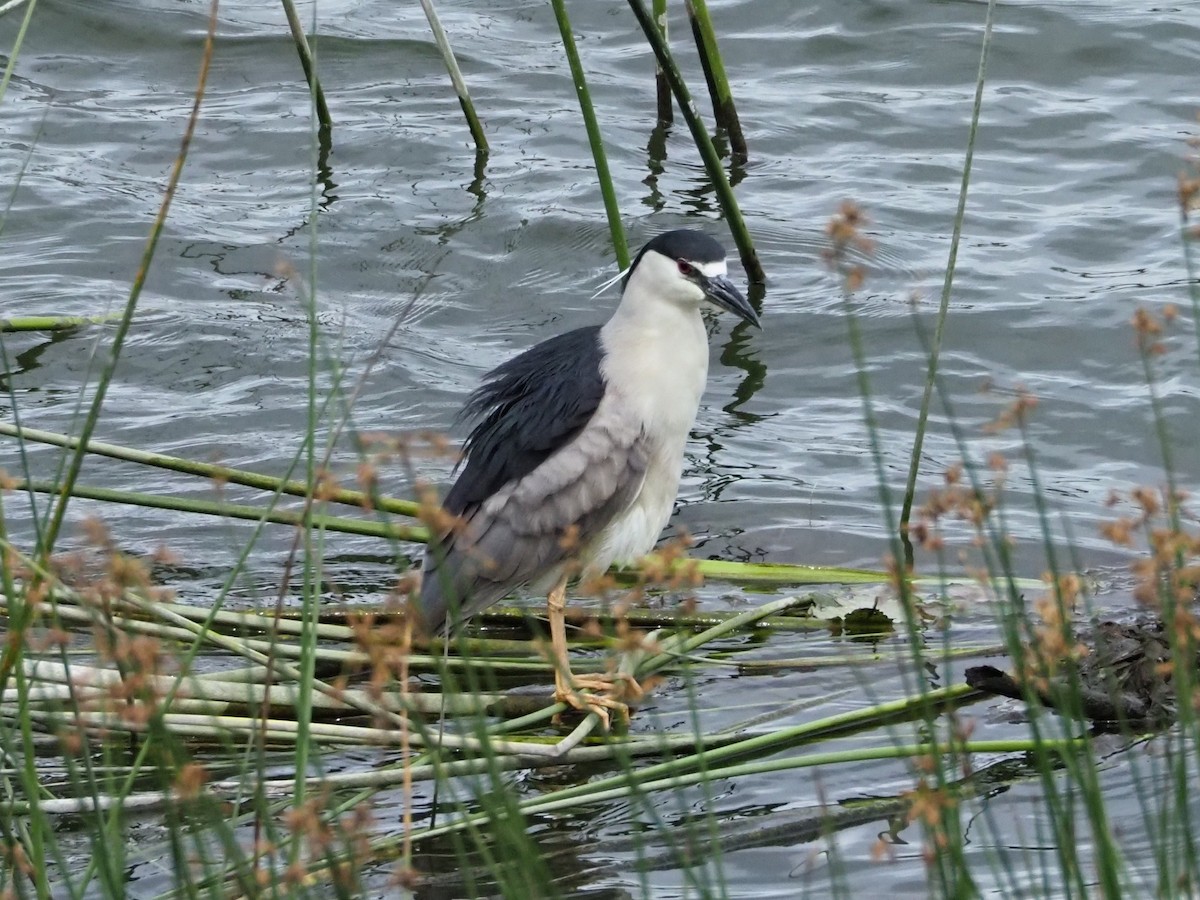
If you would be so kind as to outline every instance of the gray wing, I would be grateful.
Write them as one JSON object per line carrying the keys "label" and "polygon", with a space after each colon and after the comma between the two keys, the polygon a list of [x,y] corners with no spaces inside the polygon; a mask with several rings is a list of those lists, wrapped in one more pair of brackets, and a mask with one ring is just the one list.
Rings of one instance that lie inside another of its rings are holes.
{"label": "gray wing", "polygon": [[649,446],[640,424],[613,414],[612,405],[606,397],[588,424],[569,442],[523,477],[510,481],[476,507],[463,513],[457,526],[428,549],[419,606],[427,630],[444,634],[451,611],[457,605],[459,622],[486,608],[514,589],[539,579],[566,561],[629,506],[641,490],[649,459]]}

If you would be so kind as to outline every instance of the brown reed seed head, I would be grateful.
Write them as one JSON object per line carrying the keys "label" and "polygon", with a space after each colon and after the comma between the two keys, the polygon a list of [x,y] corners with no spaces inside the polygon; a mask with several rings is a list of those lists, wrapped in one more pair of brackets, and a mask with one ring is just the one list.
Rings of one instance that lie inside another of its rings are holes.
{"label": "brown reed seed head", "polygon": [[327,802],[327,797],[318,795],[307,798],[302,805],[292,807],[285,812],[283,818],[285,825],[292,834],[303,838],[311,854],[316,858],[322,857],[333,847],[333,834],[323,815]]}
{"label": "brown reed seed head", "polygon": [[[942,828],[945,812],[955,807],[956,801],[946,789],[931,787],[927,775],[921,775],[915,789],[902,795],[909,803],[908,818],[910,822],[919,821],[932,833],[933,845],[926,847],[926,852],[936,854],[936,851],[944,848],[948,839]],[[920,769],[920,760],[916,760],[918,767]]]}
{"label": "brown reed seed head", "polygon": [[1138,307],[1131,320],[1139,353],[1149,356],[1163,355],[1167,349],[1160,339],[1164,332],[1164,326],[1161,320],[1143,307]]}
{"label": "brown reed seed head", "polygon": [[367,460],[362,460],[356,470],[356,481],[359,489],[363,496],[360,504],[364,511],[373,512],[375,507],[372,497],[378,489],[378,469],[374,462]]}
{"label": "brown reed seed head", "polygon": [[1056,579],[1049,573],[1045,573],[1042,580],[1057,584],[1057,590],[1049,590],[1035,600],[1033,606],[1037,621],[1030,624],[1031,633],[1028,642],[1028,653],[1023,662],[1023,676],[1042,691],[1048,691],[1051,679],[1065,663],[1081,659],[1089,653],[1088,648],[1076,639],[1072,625],[1072,616],[1083,585],[1075,575],[1067,575]]}
{"label": "brown reed seed head", "polygon": [[418,889],[422,883],[422,876],[419,871],[402,861],[396,864],[391,880],[394,885],[403,890],[412,892]]}
{"label": "brown reed seed head", "polygon": [[[368,656],[369,676],[365,688],[369,696],[377,702],[383,699],[389,689],[403,680],[412,646],[412,622],[405,616],[380,618],[373,613],[364,613],[347,617],[356,644]],[[382,720],[377,727],[386,727],[391,724]]]}
{"label": "brown reed seed head", "polygon": [[185,764],[180,768],[175,779],[175,790],[181,800],[194,800],[199,797],[208,779],[205,767],[201,764],[193,761]]}
{"label": "brown reed seed head", "polygon": [[580,530],[578,524],[570,524],[562,533],[558,539],[558,543],[563,552],[568,555],[573,554],[579,550],[581,545],[580,534]]}
{"label": "brown reed seed head", "polygon": [[1132,518],[1122,517],[1115,520],[1100,524],[1100,533],[1115,545],[1130,548],[1134,547],[1133,534],[1138,525]]}
{"label": "brown reed seed head", "polygon": [[380,464],[396,459],[409,463],[413,457],[430,458],[447,458],[457,462],[462,456],[460,448],[455,445],[446,434],[430,429],[407,433],[367,432],[360,435],[360,441],[365,451],[369,454]]}
{"label": "brown reed seed head", "polygon": [[335,475],[328,468],[322,467],[316,474],[316,483],[313,490],[314,499],[324,502],[330,502],[337,494],[341,487]]}
{"label": "brown reed seed head", "polygon": [[355,858],[365,862],[370,856],[370,836],[375,824],[375,818],[370,803],[366,801],[362,801],[354,806],[350,811],[342,817],[341,824],[345,833],[353,839],[351,845],[354,851]]}
{"label": "brown reed seed head", "polygon": [[843,274],[845,290],[854,291],[860,288],[865,281],[865,268],[860,264],[852,264],[847,259],[852,250],[869,257],[874,251],[874,242],[860,233],[867,220],[859,205],[847,199],[840,206],[838,212],[833,215],[826,226],[826,234],[830,243],[822,252],[822,256],[828,266]]}
{"label": "brown reed seed head", "polygon": [[1037,398],[1022,385],[1017,385],[1015,399],[1002,409],[1001,413],[990,423],[984,425],[982,429],[985,434],[995,434],[1014,427],[1023,428],[1028,421],[1030,415],[1037,405]]}
{"label": "brown reed seed head", "polygon": [[1182,215],[1185,220],[1190,216],[1191,211],[1200,205],[1200,177],[1196,176],[1195,172],[1182,171],[1178,175],[1177,183],[1178,199]]}
{"label": "brown reed seed head", "polygon": [[17,872],[27,877],[32,877],[34,873],[32,864],[22,844],[16,840],[0,842],[0,860],[4,861],[9,871]]}
{"label": "brown reed seed head", "polygon": [[674,591],[693,590],[703,584],[703,577],[697,561],[688,558],[687,552],[694,543],[690,534],[680,529],[673,538],[638,561],[637,566],[638,587],[659,587]]}
{"label": "brown reed seed head", "polygon": [[1188,497],[1184,492],[1139,485],[1131,491],[1129,497],[1137,509],[1137,515],[1121,517],[1100,527],[1103,534],[1121,546],[1133,547],[1133,535],[1137,532],[1144,534],[1149,555],[1130,564],[1136,580],[1134,596],[1142,604],[1152,609],[1160,609],[1165,600],[1186,604],[1196,599],[1200,580],[1200,536],[1188,531],[1187,524],[1195,521],[1195,517],[1185,506]]}
{"label": "brown reed seed head", "polygon": [[419,505],[417,519],[427,526],[432,534],[439,535],[447,534],[455,528],[461,528],[461,519],[447,512],[441,505],[437,491],[429,483],[419,481],[415,488]]}
{"label": "brown reed seed head", "polygon": [[84,750],[84,738],[82,730],[76,726],[69,726],[64,724],[57,727],[55,734],[62,752],[64,756],[77,756]]}

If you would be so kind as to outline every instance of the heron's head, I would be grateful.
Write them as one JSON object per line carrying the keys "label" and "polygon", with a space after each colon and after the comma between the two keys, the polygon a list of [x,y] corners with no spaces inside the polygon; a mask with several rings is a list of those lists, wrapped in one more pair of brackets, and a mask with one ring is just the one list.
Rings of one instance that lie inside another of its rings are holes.
{"label": "heron's head", "polygon": [[705,301],[732,313],[758,327],[758,318],[752,306],[728,277],[725,251],[717,241],[702,232],[688,229],[681,229],[663,233],[650,240],[637,255],[623,281],[623,299],[643,303],[666,301],[685,308],[699,308]]}

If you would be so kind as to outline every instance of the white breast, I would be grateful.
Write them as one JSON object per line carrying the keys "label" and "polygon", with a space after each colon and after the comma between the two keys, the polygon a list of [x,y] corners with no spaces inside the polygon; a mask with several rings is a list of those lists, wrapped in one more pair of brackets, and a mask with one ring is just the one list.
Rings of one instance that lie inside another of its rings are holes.
{"label": "white breast", "polygon": [[600,332],[605,354],[602,370],[608,389],[619,397],[622,414],[638,418],[651,445],[651,456],[643,484],[635,499],[591,544],[584,558],[588,569],[603,570],[613,563],[630,564],[651,550],[670,519],[682,472],[685,446],[696,417],[707,377],[708,361],[707,335],[699,312],[665,304],[650,315],[616,314]]}

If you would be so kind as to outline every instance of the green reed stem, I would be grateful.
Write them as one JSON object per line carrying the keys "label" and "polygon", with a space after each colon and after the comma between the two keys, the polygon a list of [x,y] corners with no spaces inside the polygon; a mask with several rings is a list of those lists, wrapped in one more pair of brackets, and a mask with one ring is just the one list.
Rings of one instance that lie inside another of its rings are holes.
{"label": "green reed stem", "polygon": [[434,6],[431,0],[420,0],[436,44],[440,52],[478,152],[486,154],[489,150],[489,145],[481,122],[477,114],[464,78]]}
{"label": "green reed stem", "polygon": [[[658,121],[661,127],[672,123],[674,116],[674,102],[669,81],[661,64],[656,59],[655,70],[656,98]],[[669,45],[669,38],[667,8],[667,0],[652,0],[652,9],[654,18],[664,43]]]}
{"label": "green reed stem", "polygon": [[738,249],[741,260],[750,281],[754,283],[765,283],[765,275],[735,196],[724,171],[720,158],[699,116],[687,87],[666,43],[642,0],[628,0],[630,6],[667,77],[680,110],[688,125],[712,183]]}
{"label": "green reed stem", "polygon": [[314,100],[320,127],[327,131],[332,130],[332,118],[316,70],[315,60],[293,0],[281,0],[293,40],[297,50],[304,74]]}
{"label": "green reed stem", "polygon": [[905,546],[906,561],[911,565],[911,544],[907,537],[931,401],[940,357],[940,350],[948,309],[961,236],[982,102],[986,71],[994,20],[995,0],[989,0],[986,13],[984,32],[975,88],[971,119],[949,254],[941,296],[934,337],[929,355],[929,364],[915,436],[899,523],[900,532]]}
{"label": "green reed stem", "polygon": [[580,59],[565,5],[565,0],[552,0],[553,7],[583,118],[609,225],[610,233],[619,268],[623,271],[629,267],[631,261],[611,174],[608,164],[599,125],[591,99],[585,72]]}
{"label": "green reed stem", "polygon": [[708,780],[719,780],[803,768],[884,760],[913,759],[950,753],[1016,753],[1047,752],[1064,755],[1077,751],[1082,745],[1082,740],[1063,739],[1054,741],[1004,740],[970,742],[965,744],[923,744],[835,751],[750,763],[731,765],[686,774],[644,779],[645,769],[619,777],[623,783],[611,788],[571,794],[567,791],[554,792],[551,796],[534,798],[525,809],[526,814],[550,812],[581,802],[592,803],[622,798],[627,795],[631,781],[638,780],[640,789],[646,791],[672,789],[696,785]]}
{"label": "green reed stem", "polygon": [[[1028,623],[1030,614],[1025,599],[1026,595],[1046,590],[1046,584],[1025,586],[1026,579],[1015,578],[1010,542],[1003,528],[989,515],[977,527],[980,548],[987,569],[1012,612],[1004,617],[1003,634],[1013,668],[1021,672],[1030,656],[1021,634],[1021,623]],[[1062,789],[1059,784],[1058,771],[1042,754],[1034,754],[1034,760],[1053,836],[1047,840],[1056,850],[1060,872],[1072,879],[1079,896],[1086,896],[1076,859],[1072,804],[1074,788]],[[939,374],[935,379],[939,400],[945,410],[950,433],[964,462],[964,472],[976,497],[985,497],[986,488],[980,477],[980,466],[971,463],[967,441],[954,410],[953,399]],[[1028,726],[1034,743],[1045,743],[1047,729],[1044,717],[1029,716]],[[929,339],[919,320],[914,317],[914,329],[925,353],[929,353]],[[1041,491],[1034,491],[1034,497],[1041,495]]]}
{"label": "green reed stem", "polygon": [[102,324],[120,319],[120,314],[110,314],[95,316],[30,316],[4,319],[0,319],[0,332],[52,331],[67,330],[90,324]]}
{"label": "green reed stem", "polygon": [[706,0],[686,0],[685,4],[713,106],[714,119],[718,127],[724,129],[728,135],[734,160],[743,164],[748,158],[747,146],[718,46],[715,30],[708,12]]}
{"label": "green reed stem", "polygon": [[[125,504],[153,508],[300,527],[306,523],[303,511],[287,511],[220,502],[178,498],[144,493],[75,485],[70,495],[82,499]],[[312,522],[331,531],[396,540],[424,542],[428,537],[425,528],[396,525],[315,514]],[[31,482],[20,481],[15,484],[16,489],[51,494],[62,494],[62,489],[55,484],[37,481]]]}
{"label": "green reed stem", "polygon": [[[89,441],[86,446],[86,452],[98,455],[211,479],[219,483],[231,483],[292,496],[306,497],[307,486],[303,481],[281,479],[247,470],[230,468],[98,441]],[[346,489],[338,489],[322,494],[322,498],[331,502],[367,509],[376,509],[393,514],[414,517],[419,513],[419,503],[388,497],[377,497],[364,492]],[[24,428],[0,422],[0,434],[35,442],[75,449],[80,446],[80,441],[72,436],[30,428]]]}
{"label": "green reed stem", "polygon": [[[706,579],[748,586],[777,586],[827,584],[876,584],[889,581],[892,577],[884,571],[781,563],[752,563],[684,558],[671,563],[667,576],[691,570]],[[76,485],[72,495],[83,499],[298,527],[304,524],[304,513],[214,501],[187,499],[145,493]],[[395,541],[426,542],[429,536],[425,527],[398,525],[389,523],[315,514],[312,521],[325,530]],[[13,489],[53,494],[62,492],[56,485],[46,482],[21,480],[13,483]],[[637,582],[637,570],[614,570],[618,581],[628,584]],[[1035,581],[1023,581],[1013,584],[1023,589],[1041,584]],[[381,497],[377,506],[384,508],[383,500],[398,504],[405,502]],[[928,580],[918,579],[913,584],[932,584]]]}

